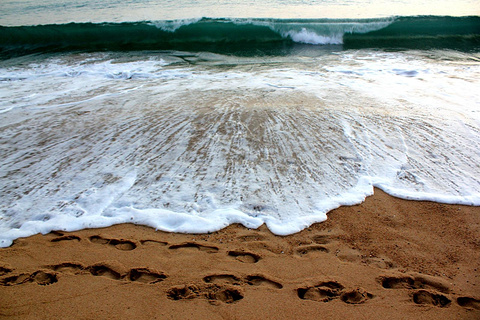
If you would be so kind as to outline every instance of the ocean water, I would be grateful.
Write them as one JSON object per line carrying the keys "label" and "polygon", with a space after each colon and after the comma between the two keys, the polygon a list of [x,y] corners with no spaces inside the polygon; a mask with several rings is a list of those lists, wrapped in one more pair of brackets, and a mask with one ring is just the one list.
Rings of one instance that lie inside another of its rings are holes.
{"label": "ocean water", "polygon": [[63,1],[3,0],[0,18],[0,246],[9,246],[16,238],[58,230],[72,231],[129,222],[174,232],[211,232],[237,222],[254,229],[264,223],[278,236],[297,232],[314,223],[326,220],[329,211],[340,206],[359,204],[377,187],[398,198],[480,206],[480,9],[476,1],[424,1],[420,5],[412,1],[299,1],[291,0],[241,1],[153,1],[147,0]]}

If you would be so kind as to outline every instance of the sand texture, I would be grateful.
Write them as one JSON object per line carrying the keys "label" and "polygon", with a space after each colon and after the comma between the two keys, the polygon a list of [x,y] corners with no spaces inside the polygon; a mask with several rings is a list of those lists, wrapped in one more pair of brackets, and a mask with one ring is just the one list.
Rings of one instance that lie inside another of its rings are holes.
{"label": "sand texture", "polygon": [[377,190],[362,205],[340,208],[329,213],[329,219],[294,235],[283,237],[272,235],[264,225],[256,231],[235,224],[215,233],[198,235],[165,233],[147,227],[125,224],[102,229],[91,229],[74,232],[56,232],[18,240],[9,248],[0,249],[0,318],[15,319],[480,319],[480,207],[473,207],[401,200]]}

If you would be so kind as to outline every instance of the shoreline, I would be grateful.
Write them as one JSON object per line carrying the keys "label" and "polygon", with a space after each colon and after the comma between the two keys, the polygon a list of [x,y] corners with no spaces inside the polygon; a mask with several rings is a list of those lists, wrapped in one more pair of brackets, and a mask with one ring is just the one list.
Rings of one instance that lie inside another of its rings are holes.
{"label": "shoreline", "polygon": [[401,200],[375,188],[375,193],[359,205],[338,208],[328,213],[327,221],[315,224],[296,234],[285,236],[275,236],[263,225],[255,230],[235,224],[219,231],[206,234],[189,234],[169,233],[138,225],[124,224],[98,229],[87,229],[74,232],[56,232],[16,240],[12,246],[0,249],[0,319],[128,319],[175,319],[182,318],[211,319],[272,319],[313,319],[322,316],[331,319],[350,317],[357,319],[479,319],[480,312],[480,207],[444,204],[424,201]]}

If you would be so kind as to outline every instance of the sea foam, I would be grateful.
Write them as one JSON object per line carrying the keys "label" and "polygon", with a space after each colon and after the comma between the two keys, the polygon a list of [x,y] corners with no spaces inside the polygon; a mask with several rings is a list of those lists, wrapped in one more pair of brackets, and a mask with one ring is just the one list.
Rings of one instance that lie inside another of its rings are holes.
{"label": "sea foam", "polygon": [[20,66],[2,68],[0,134],[2,153],[0,183],[1,201],[0,244],[7,247],[16,238],[57,230],[70,231],[122,223],[134,223],[174,232],[210,232],[237,222],[254,229],[264,223],[276,234],[283,235],[297,232],[313,223],[324,221],[329,211],[340,206],[360,203],[378,187],[397,197],[480,206],[479,153],[480,130],[478,82],[480,70],[468,55],[453,57],[447,52],[425,55],[421,52],[389,53],[358,51],[310,57],[289,58],[289,63],[273,58],[232,58],[219,55],[203,55],[158,53],[150,56],[113,54],[64,55]]}

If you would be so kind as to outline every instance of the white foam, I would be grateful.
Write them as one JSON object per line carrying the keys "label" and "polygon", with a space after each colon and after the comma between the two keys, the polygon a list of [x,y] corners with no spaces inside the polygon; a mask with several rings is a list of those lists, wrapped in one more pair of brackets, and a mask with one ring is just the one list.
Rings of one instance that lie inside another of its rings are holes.
{"label": "white foam", "polygon": [[312,31],[307,30],[306,28],[302,28],[299,32],[293,31],[284,32],[283,36],[291,38],[294,42],[317,45],[322,44],[322,45],[327,44],[343,44],[343,34],[335,34],[327,36],[319,35]]}
{"label": "white foam", "polygon": [[151,23],[157,27],[158,28],[168,32],[174,32],[181,27],[196,23],[197,22],[201,20],[203,18],[192,18],[188,19],[169,20],[163,21],[152,21]]}
{"label": "white foam", "polygon": [[174,232],[209,232],[237,222],[253,229],[264,223],[276,234],[283,235],[297,232],[315,222],[324,221],[329,211],[340,206],[360,203],[378,187],[397,197],[480,206],[479,158],[480,124],[480,95],[477,91],[480,67],[467,58],[437,59],[417,53],[379,53],[358,51],[298,59],[293,63],[248,59],[248,63],[232,66],[230,58],[225,58],[227,68],[221,65],[221,56],[215,56],[215,65],[199,58],[196,66],[181,64],[173,56],[159,55],[154,59],[126,59],[104,55],[87,62],[76,54],[23,67],[3,68],[0,95],[4,111],[0,118],[0,143],[2,150],[0,177],[1,206],[0,223],[0,246],[8,246],[16,238],[57,230],[69,231],[129,222]]}
{"label": "white foam", "polygon": [[299,22],[279,21],[271,22],[251,20],[253,24],[265,25],[275,31],[280,33],[283,37],[292,39],[294,42],[317,45],[336,45],[343,44],[343,38],[346,33],[367,33],[373,31],[379,30],[386,27],[396,20],[393,18],[384,18],[384,19],[357,21],[350,20],[310,21],[307,23]]}

